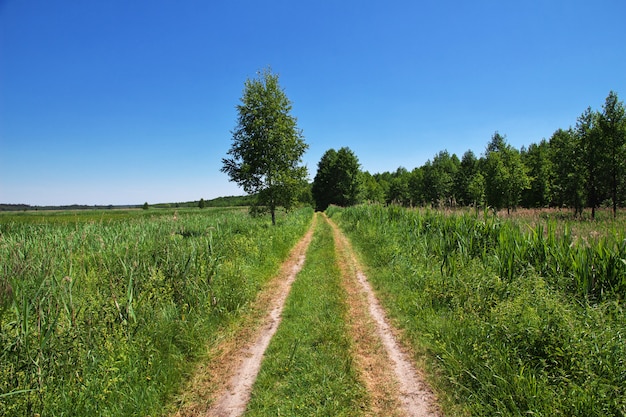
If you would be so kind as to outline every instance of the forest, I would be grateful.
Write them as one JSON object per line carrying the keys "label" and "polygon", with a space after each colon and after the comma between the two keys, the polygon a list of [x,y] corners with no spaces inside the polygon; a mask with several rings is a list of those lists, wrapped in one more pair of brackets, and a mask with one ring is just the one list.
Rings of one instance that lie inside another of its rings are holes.
{"label": "forest", "polygon": [[[347,158],[335,158],[331,164],[327,154],[322,158],[312,189],[319,210],[342,201],[392,203],[408,206],[427,206],[440,208],[462,206],[512,210],[518,207],[535,208],[552,207],[573,209],[576,215],[582,215],[584,209],[589,207],[593,218],[598,207],[611,207],[614,212],[626,202],[625,160],[626,156],[626,119],[623,102],[619,101],[616,93],[611,91],[607,97],[601,111],[588,108],[578,117],[574,127],[556,130],[551,137],[518,149],[507,143],[506,136],[496,131],[480,156],[469,150],[460,157],[445,150],[441,151],[423,165],[410,170],[400,166],[396,171],[371,174],[367,171],[342,184],[325,185],[324,178],[338,178],[343,166],[354,166],[343,162]],[[334,195],[341,197],[319,204],[320,196]],[[340,187],[333,194],[327,187]],[[336,154],[352,152],[345,148]],[[354,188],[354,181],[358,181],[359,186]]]}

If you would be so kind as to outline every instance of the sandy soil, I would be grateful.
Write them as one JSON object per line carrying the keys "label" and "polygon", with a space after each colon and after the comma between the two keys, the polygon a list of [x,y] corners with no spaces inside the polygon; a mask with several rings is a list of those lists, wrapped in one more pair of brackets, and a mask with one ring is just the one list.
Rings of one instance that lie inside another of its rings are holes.
{"label": "sandy soil", "polygon": [[[350,243],[333,222],[323,216],[333,227],[339,262],[348,296],[349,311],[347,320],[354,343],[355,360],[371,399],[368,414],[374,416],[441,416],[434,395],[411,361],[410,356],[398,341],[397,332],[391,326],[367,279],[359,267]],[[176,417],[206,416],[217,417],[233,417],[242,415],[250,398],[252,387],[260,369],[264,353],[279,325],[284,304],[296,275],[302,268],[318,215],[316,215],[310,229],[293,250],[277,276],[266,290],[262,292],[252,308],[252,313],[243,319],[252,322],[238,328],[223,339],[215,342],[208,355],[209,362],[197,370],[187,391],[189,399],[182,398]]]}

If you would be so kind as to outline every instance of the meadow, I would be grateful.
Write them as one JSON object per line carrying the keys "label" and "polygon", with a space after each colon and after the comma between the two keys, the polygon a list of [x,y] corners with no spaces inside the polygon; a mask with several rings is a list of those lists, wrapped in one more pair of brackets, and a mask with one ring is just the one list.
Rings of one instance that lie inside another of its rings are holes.
{"label": "meadow", "polygon": [[622,212],[617,220],[591,221],[573,220],[559,212],[504,217],[472,212],[444,212],[369,205],[344,208],[331,207],[326,211],[351,239],[382,302],[416,353],[416,360],[425,363],[447,415],[626,416],[626,316],[623,309],[626,290],[626,220]]}
{"label": "meadow", "polygon": [[278,227],[272,227],[267,218],[251,218],[246,209],[108,210],[8,213],[0,213],[0,416],[29,415],[49,416],[66,415],[95,415],[128,416],[162,415],[164,404],[172,403],[186,376],[201,356],[208,339],[214,337],[244,310],[267,280],[274,274],[292,247],[308,228],[312,217],[312,209],[303,209],[278,218]]}
{"label": "meadow", "polygon": [[[216,339],[238,320],[311,224],[312,209],[303,209],[279,217],[276,228],[265,217],[250,217],[245,208],[187,209],[107,210],[0,213],[0,415],[98,415],[127,416],[164,415],[173,409],[189,375],[202,359],[208,342]],[[622,212],[616,220],[574,220],[562,212],[518,212],[509,217],[471,211],[447,212],[366,205],[342,209],[332,206],[326,212],[350,238],[381,301],[415,353],[415,361],[425,365],[446,415],[610,416],[626,414],[626,316],[623,309],[626,292],[626,218]],[[345,293],[340,289],[336,260],[327,224],[319,224],[302,273],[294,285],[283,314],[285,319],[270,346],[247,411],[253,416],[281,411],[293,414],[355,414],[367,395],[353,370],[345,324]]]}

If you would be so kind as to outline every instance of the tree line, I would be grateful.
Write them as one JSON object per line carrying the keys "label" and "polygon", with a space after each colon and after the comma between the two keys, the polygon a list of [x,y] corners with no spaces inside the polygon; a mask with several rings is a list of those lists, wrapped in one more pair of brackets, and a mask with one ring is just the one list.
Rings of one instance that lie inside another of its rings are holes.
{"label": "tree line", "polygon": [[[324,209],[330,204],[347,205],[364,201],[411,206],[452,207],[459,206],[489,207],[495,210],[518,208],[564,207],[573,209],[577,215],[582,214],[584,208],[590,208],[593,218],[597,207],[610,206],[614,213],[626,203],[626,118],[623,104],[615,92],[610,92],[600,112],[587,108],[578,118],[574,128],[559,129],[549,138],[518,150],[508,143],[505,136],[495,131],[480,158],[470,149],[460,157],[445,150],[438,153],[423,165],[410,171],[402,167],[393,172],[375,173],[361,172],[357,178],[354,174],[356,156],[347,147],[337,152],[331,149],[319,161],[317,174],[312,185],[312,192],[318,209]],[[350,163],[341,162],[340,154],[353,158]],[[355,183],[344,185],[347,177],[356,178]]]}
{"label": "tree line", "polygon": [[258,74],[258,78],[245,81],[236,127],[232,133],[233,142],[221,169],[250,194],[256,196],[255,209],[267,208],[275,224],[275,209],[280,206],[287,208],[299,203],[312,204],[320,211],[332,204],[347,206],[365,202],[414,206],[450,207],[467,206],[509,211],[521,206],[530,208],[553,207],[572,208],[578,216],[589,207],[593,218],[598,207],[611,206],[614,213],[626,203],[626,118],[624,105],[612,90],[607,97],[601,111],[588,108],[579,116],[574,127],[559,129],[549,138],[518,150],[507,142],[505,137],[496,131],[480,156],[468,149],[460,158],[444,149],[423,165],[410,171],[401,166],[396,171],[372,174],[361,170],[357,156],[347,147],[325,151],[312,184],[307,183],[307,169],[302,164],[302,156],[308,147],[294,117],[290,113],[292,105],[279,84],[278,78],[269,68]]}

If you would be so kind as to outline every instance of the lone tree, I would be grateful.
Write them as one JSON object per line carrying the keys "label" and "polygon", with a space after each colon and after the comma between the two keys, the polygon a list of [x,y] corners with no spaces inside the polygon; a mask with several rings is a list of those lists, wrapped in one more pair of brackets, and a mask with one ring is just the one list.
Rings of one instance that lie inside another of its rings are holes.
{"label": "lone tree", "polygon": [[229,158],[223,158],[222,172],[228,174],[231,180],[240,185],[249,194],[257,194],[257,204],[267,207],[271,214],[272,224],[276,224],[275,211],[278,206],[290,208],[300,193],[308,175],[306,166],[301,166],[303,155],[308,146],[304,141],[302,132],[297,126],[297,120],[290,113],[292,107],[291,102],[280,87],[277,76],[267,68],[254,79],[247,79],[240,105],[237,106],[238,116],[236,129],[232,132],[232,146],[228,152]]}

